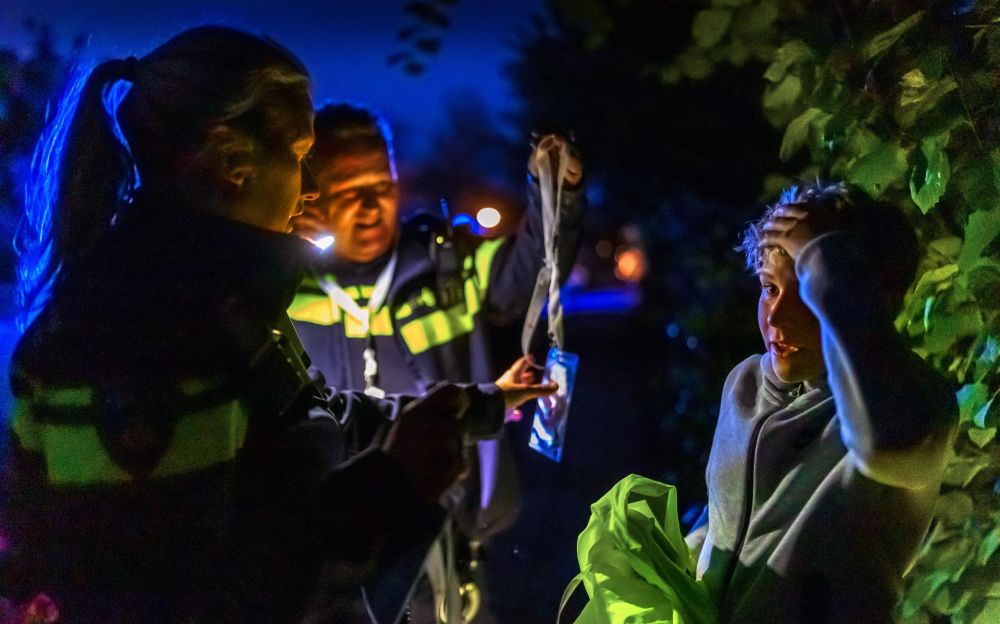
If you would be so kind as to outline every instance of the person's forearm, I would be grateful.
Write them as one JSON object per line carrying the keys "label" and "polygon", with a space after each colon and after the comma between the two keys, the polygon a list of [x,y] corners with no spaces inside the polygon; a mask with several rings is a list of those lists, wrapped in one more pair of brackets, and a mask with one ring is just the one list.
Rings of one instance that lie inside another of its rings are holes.
{"label": "person's forearm", "polygon": [[954,401],[924,363],[905,346],[895,330],[883,297],[859,246],[847,234],[836,232],[817,237],[803,248],[796,263],[802,297],[821,323],[823,353],[828,381],[836,402],[843,439],[860,468],[871,477],[897,485],[916,487],[933,480],[943,459],[954,408]]}
{"label": "person's forearm", "polygon": [[[504,321],[517,320],[526,312],[534,289],[538,273],[544,263],[545,248],[540,191],[536,180],[531,179],[528,184],[527,197],[527,206],[517,233],[505,242],[497,252],[490,267],[487,305],[491,315]],[[583,188],[563,189],[560,211],[559,245],[557,255],[562,284],[569,278],[579,248],[584,199]]]}

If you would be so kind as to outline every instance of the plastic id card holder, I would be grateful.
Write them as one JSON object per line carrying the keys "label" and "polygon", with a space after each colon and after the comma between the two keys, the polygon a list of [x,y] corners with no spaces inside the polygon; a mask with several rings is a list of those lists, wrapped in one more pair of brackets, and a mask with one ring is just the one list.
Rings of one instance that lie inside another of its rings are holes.
{"label": "plastic id card holder", "polygon": [[578,355],[552,347],[547,356],[543,382],[554,381],[560,387],[554,395],[538,398],[529,443],[529,447],[556,462],[560,461],[564,444],[566,424],[578,366]]}

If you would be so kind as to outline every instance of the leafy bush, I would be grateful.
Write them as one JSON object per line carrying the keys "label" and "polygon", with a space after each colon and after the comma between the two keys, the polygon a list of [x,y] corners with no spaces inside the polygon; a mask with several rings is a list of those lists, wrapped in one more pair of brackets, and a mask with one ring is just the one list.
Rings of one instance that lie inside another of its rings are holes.
{"label": "leafy bush", "polygon": [[665,82],[707,78],[720,64],[741,65],[755,59],[766,63],[762,114],[783,133],[779,154],[787,170],[768,178],[769,192],[792,179],[786,174],[848,180],[874,196],[898,203],[914,222],[926,250],[920,273],[896,325],[915,351],[956,382],[962,422],[932,531],[909,577],[899,614],[905,623],[940,621],[981,624],[1000,621],[1000,447],[996,436],[1000,422],[1000,193],[1000,101],[997,97],[1000,72],[1000,9],[997,2],[811,2],[803,0],[713,0],[692,19],[690,44],[660,71]]}

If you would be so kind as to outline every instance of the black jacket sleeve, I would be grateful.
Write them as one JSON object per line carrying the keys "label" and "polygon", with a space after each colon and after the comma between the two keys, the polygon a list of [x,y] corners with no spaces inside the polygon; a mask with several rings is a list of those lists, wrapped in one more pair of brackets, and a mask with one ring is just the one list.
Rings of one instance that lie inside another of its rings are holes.
{"label": "black jacket sleeve", "polygon": [[[517,233],[504,242],[492,262],[486,299],[487,311],[492,322],[500,325],[517,321],[526,313],[534,288],[537,275],[543,263],[545,251],[540,187],[537,180],[529,176],[527,194],[527,208]],[[571,271],[581,242],[581,229],[586,200],[582,184],[574,188],[563,187],[560,205],[560,227],[558,233],[558,262],[561,277],[564,283]]]}

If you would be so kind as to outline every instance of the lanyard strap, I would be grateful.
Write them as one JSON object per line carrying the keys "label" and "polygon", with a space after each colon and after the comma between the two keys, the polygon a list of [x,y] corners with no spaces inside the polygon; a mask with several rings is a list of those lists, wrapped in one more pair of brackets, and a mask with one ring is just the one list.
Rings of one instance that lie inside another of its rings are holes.
{"label": "lanyard strap", "polygon": [[380,398],[386,394],[375,385],[378,373],[378,366],[374,346],[374,342],[371,338],[371,320],[386,301],[397,264],[398,250],[394,248],[391,258],[378,277],[367,305],[363,308],[340,286],[332,275],[325,275],[319,281],[320,286],[334,304],[357,321],[360,325],[366,341],[366,345],[363,354],[363,374],[365,382],[365,393]]}
{"label": "lanyard strap", "polygon": [[563,346],[563,318],[560,294],[560,276],[558,262],[558,235],[560,220],[560,208],[562,201],[562,191],[569,160],[568,148],[565,144],[560,147],[558,155],[558,170],[553,173],[553,164],[549,151],[543,151],[536,159],[541,196],[541,205],[544,245],[544,260],[537,277],[535,287],[522,330],[521,344],[523,354],[529,354],[530,344],[542,309],[547,299],[548,307],[548,335],[553,344],[561,350]]}

